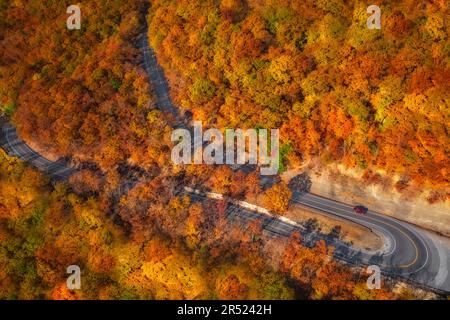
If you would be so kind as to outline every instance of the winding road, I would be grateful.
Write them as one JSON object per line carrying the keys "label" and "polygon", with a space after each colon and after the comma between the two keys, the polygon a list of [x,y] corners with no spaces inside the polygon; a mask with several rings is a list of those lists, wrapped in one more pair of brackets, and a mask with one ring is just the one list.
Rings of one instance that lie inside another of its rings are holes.
{"label": "winding road", "polygon": [[[251,221],[257,219],[262,221],[263,230],[272,236],[287,237],[294,231],[299,231],[307,245],[313,245],[317,240],[322,239],[336,248],[334,252],[335,257],[354,265],[378,265],[383,273],[445,292],[450,292],[450,278],[448,274],[448,263],[450,263],[450,254],[448,248],[441,247],[428,236],[429,232],[407,223],[382,214],[370,211],[365,215],[356,215],[353,211],[353,204],[346,204],[309,193],[293,192],[292,202],[310,209],[317,210],[324,214],[354,222],[368,228],[377,234],[383,239],[385,244],[383,249],[371,252],[356,248],[338,239],[305,230],[301,225],[287,219],[269,215],[234,204],[230,205],[226,212],[227,217],[232,221],[241,223],[244,227]],[[15,156],[50,175],[53,179],[64,180],[74,173],[74,169],[66,167],[63,163],[50,161],[41,156],[19,139],[13,126],[8,123],[4,123],[0,131],[0,146],[11,156]],[[149,76],[149,81],[157,101],[157,106],[160,110],[172,113],[176,120],[175,126],[183,125],[178,114],[177,108],[171,102],[168,83],[152,49],[148,44],[147,38],[144,33],[139,40],[144,58],[143,65]],[[190,195],[200,199],[208,196],[204,194],[191,192]]]}
{"label": "winding road", "polygon": [[67,180],[75,171],[74,169],[67,167],[65,163],[61,162],[53,162],[40,155],[28,146],[24,141],[20,140],[13,125],[6,122],[1,125],[0,132],[0,146],[8,155],[16,157],[24,161],[29,163],[34,167],[41,171],[46,173],[56,180]]}

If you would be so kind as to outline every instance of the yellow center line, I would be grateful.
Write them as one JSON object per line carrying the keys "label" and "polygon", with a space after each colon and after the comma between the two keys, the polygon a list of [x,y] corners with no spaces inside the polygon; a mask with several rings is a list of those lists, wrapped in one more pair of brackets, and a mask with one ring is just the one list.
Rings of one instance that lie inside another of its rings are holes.
{"label": "yellow center line", "polygon": [[404,231],[393,225],[383,221],[367,216],[365,217],[373,221],[376,221],[391,227],[397,230],[403,234],[413,245],[415,249],[415,257],[411,263],[403,265],[397,266],[397,267],[401,268],[405,268],[409,267],[417,262],[419,255],[419,251],[417,246],[414,240],[407,234]]}

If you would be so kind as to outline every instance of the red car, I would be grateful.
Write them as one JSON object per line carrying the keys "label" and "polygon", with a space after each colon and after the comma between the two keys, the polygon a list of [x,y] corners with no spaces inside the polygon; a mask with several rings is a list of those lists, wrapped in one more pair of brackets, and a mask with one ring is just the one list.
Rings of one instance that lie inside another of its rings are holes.
{"label": "red car", "polygon": [[353,208],[353,210],[356,214],[363,215],[367,213],[368,212],[368,208],[367,208],[363,206],[358,205]]}

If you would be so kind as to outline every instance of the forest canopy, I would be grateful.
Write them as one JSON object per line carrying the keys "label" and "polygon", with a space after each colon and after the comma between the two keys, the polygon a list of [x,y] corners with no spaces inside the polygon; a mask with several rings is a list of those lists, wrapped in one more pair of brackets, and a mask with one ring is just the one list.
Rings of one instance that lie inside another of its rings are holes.
{"label": "forest canopy", "polygon": [[[0,150],[0,299],[383,299],[406,298],[383,290],[367,290],[365,276],[332,258],[333,248],[320,241],[312,248],[303,247],[300,235],[266,241],[258,223],[251,224],[245,230],[225,220],[226,201],[197,201],[187,195],[175,193],[182,180],[240,199],[256,199],[261,192],[258,172],[235,172],[229,167],[187,166],[183,169],[170,167],[170,116],[157,109],[142,63],[139,36],[143,36],[148,4],[146,0],[81,0],[82,30],[66,30],[68,1],[0,0],[0,113],[15,124],[21,137],[49,152],[78,161],[81,170],[68,181],[56,182]],[[449,31],[447,21],[450,5],[445,1],[379,1],[383,14],[382,30],[366,30],[366,5],[358,1],[288,0],[153,0],[148,11],[149,39],[169,80],[175,104],[209,126],[239,128],[282,128],[282,149],[290,166],[316,156],[325,163],[340,162],[350,167],[383,169],[389,172],[408,173],[416,182],[437,186],[448,185],[449,153]],[[282,182],[265,191],[263,200],[275,213],[285,213],[292,193]],[[81,291],[67,290],[67,266],[77,264],[84,271]]]}
{"label": "forest canopy", "polygon": [[[381,30],[366,28],[367,4],[357,1],[277,1],[229,0],[184,1],[155,0],[150,3],[148,36],[169,81],[175,104],[208,126],[223,128],[280,128],[283,154],[282,168],[294,167],[311,158],[319,159],[323,164],[342,163],[348,167],[407,175],[420,185],[439,188],[449,185],[450,149],[449,121],[450,51],[448,18],[450,4],[446,1],[379,1],[382,12]],[[125,7],[119,0],[81,1],[83,17],[82,30],[66,30],[68,1],[10,1],[0,0],[0,49],[2,53],[0,64],[0,113],[11,116],[22,137],[29,141],[39,140],[40,146],[59,155],[93,161],[103,170],[128,162],[147,169],[169,163],[167,115],[155,108],[145,72],[140,66],[142,59],[137,38],[143,31],[147,2],[143,0],[128,1]]]}
{"label": "forest canopy", "polygon": [[[370,290],[365,287],[366,278],[330,258],[331,249],[320,243],[313,249],[302,247],[296,234],[286,243],[286,239],[274,243],[279,260],[277,269],[268,263],[269,259],[262,253],[263,247],[258,226],[251,226],[245,231],[219,219],[211,225],[211,212],[221,212],[211,204],[191,203],[189,199],[173,199],[164,207],[155,203],[148,208],[147,224],[140,222],[129,232],[119,224],[113,223],[102,196],[89,196],[78,194],[66,183],[51,184],[48,178],[14,158],[9,157],[0,149],[0,299],[279,299],[308,298],[387,299],[408,297],[390,294],[385,290]],[[142,185],[122,201],[121,208],[133,216],[143,215],[135,196],[143,198],[146,185]],[[81,268],[81,289],[69,290],[66,284],[68,276],[67,267],[75,264]],[[147,193],[147,199],[153,197]]]}
{"label": "forest canopy", "polygon": [[450,27],[448,23],[450,5],[448,1],[377,1],[383,13],[381,30],[367,28],[367,4],[361,1],[271,0],[178,1],[154,0],[150,11],[148,35],[169,78],[177,104],[193,113],[195,118],[216,127],[259,128],[282,128],[282,144],[290,150],[286,157],[292,166],[312,157],[319,157],[323,163],[340,162],[351,168],[384,170],[390,173],[407,174],[420,184],[441,187],[449,184],[450,150],[449,124],[450,120]]}
{"label": "forest canopy", "polygon": [[[39,142],[40,149],[52,151],[60,156],[72,157],[94,162],[104,170],[115,167],[118,163],[128,161],[146,167],[164,162],[161,150],[164,143],[164,116],[155,109],[145,71],[140,66],[142,57],[137,38],[142,32],[145,19],[145,0],[134,0],[125,2],[108,0],[92,1],[81,1],[82,21],[80,30],[68,30],[66,25],[68,1],[17,1],[2,1],[0,24],[1,29],[0,46],[2,57],[0,64],[0,75],[2,83],[0,90],[0,106],[3,113],[12,116],[13,121],[23,138],[29,142]],[[160,118],[160,122],[156,123],[153,118]]]}

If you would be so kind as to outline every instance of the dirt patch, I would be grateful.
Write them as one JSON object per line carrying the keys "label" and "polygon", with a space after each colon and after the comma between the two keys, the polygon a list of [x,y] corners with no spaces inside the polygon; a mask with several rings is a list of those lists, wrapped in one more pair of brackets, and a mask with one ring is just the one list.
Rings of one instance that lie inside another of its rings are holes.
{"label": "dirt patch", "polygon": [[[291,203],[289,209],[284,216],[298,223],[303,225],[310,220],[317,219],[317,227],[320,228],[322,233],[327,234],[331,233],[336,226],[340,226],[341,229],[340,234],[340,238],[345,241],[352,244],[356,247],[367,250],[380,250],[383,246],[383,240],[369,229],[353,222],[343,219],[331,217],[319,211],[301,206],[300,204],[295,204]],[[263,196],[259,194],[256,198],[246,199],[249,202],[260,206],[264,206]]]}
{"label": "dirt patch", "polygon": [[294,221],[304,224],[314,219],[317,221],[317,225],[321,232],[327,234],[331,233],[336,226],[340,226],[340,233],[341,239],[352,244],[356,247],[367,250],[373,250],[373,251],[381,249],[383,245],[382,239],[377,235],[364,227],[346,220],[330,217],[319,212],[310,210],[305,208],[300,205],[293,204],[285,216]]}

